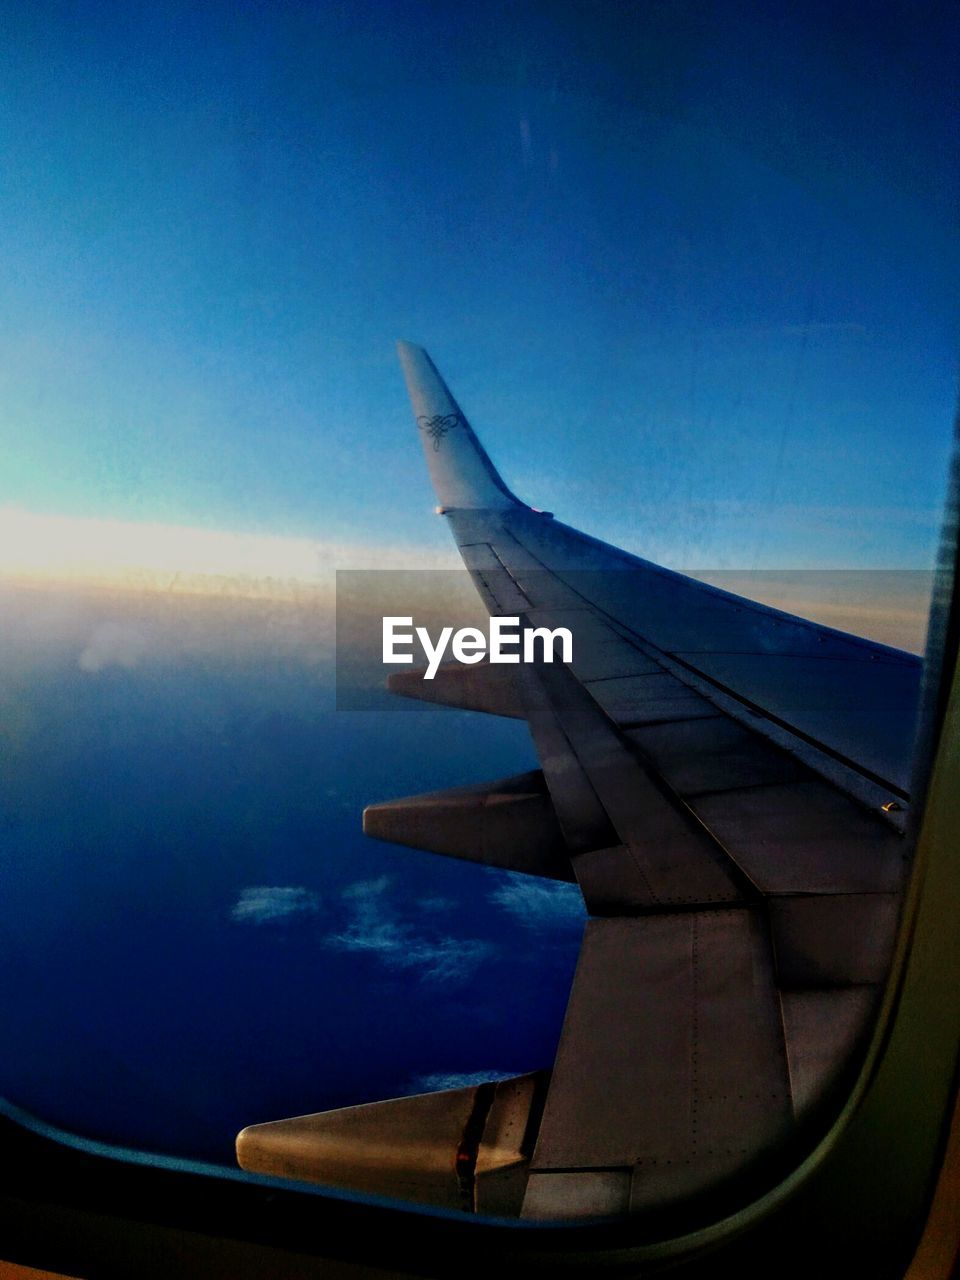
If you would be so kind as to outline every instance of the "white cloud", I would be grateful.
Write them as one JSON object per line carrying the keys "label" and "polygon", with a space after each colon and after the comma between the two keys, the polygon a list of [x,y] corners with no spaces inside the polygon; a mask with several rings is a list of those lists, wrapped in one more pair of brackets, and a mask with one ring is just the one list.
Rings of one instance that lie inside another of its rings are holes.
{"label": "white cloud", "polygon": [[435,940],[422,939],[411,943],[397,956],[395,962],[399,967],[419,969],[422,980],[440,982],[460,982],[470,978],[479,966],[493,951],[492,944],[481,940],[446,937]]}
{"label": "white cloud", "polygon": [[342,896],[348,907],[350,918],[345,928],[327,938],[327,944],[339,950],[373,954],[392,970],[417,970],[421,981],[449,984],[463,982],[472,976],[482,961],[492,953],[492,945],[483,940],[444,936],[425,936],[400,915],[397,904],[386,897],[392,878],[382,876],[374,880],[355,883],[344,890]]}
{"label": "white cloud", "polygon": [[342,895],[345,899],[355,899],[362,900],[367,899],[373,895],[380,895],[388,888],[391,882],[391,877],[385,874],[373,880],[356,882],[343,890]]}
{"label": "white cloud", "polygon": [[421,910],[431,912],[441,912],[448,913],[453,911],[457,905],[454,900],[440,896],[431,896],[418,899],[417,904]]}
{"label": "white cloud", "polygon": [[586,916],[582,895],[578,887],[573,884],[509,872],[495,873],[502,881],[489,896],[490,900],[515,918],[526,928],[541,931],[560,929],[567,930],[582,923]]}
{"label": "white cloud", "polygon": [[422,1075],[415,1077],[410,1081],[409,1087],[413,1093],[422,1093],[478,1086],[485,1083],[509,1079],[521,1073],[514,1071],[509,1072],[491,1070],[472,1072],[441,1072]]}
{"label": "white cloud", "polygon": [[118,666],[133,670],[151,649],[150,637],[143,627],[120,621],[109,620],[96,625],[77,661],[81,670],[93,673],[110,666]]}
{"label": "white cloud", "polygon": [[231,917],[235,922],[261,925],[302,916],[313,915],[319,911],[319,900],[316,894],[301,886],[252,886],[244,889],[231,911]]}

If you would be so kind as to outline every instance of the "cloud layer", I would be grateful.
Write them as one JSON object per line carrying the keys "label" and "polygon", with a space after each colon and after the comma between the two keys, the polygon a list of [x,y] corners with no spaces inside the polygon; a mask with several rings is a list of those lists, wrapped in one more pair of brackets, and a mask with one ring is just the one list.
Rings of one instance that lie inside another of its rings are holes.
{"label": "cloud layer", "polygon": [[327,945],[342,951],[372,954],[391,969],[417,971],[420,981],[450,984],[461,983],[473,976],[481,962],[494,952],[492,944],[485,940],[454,937],[423,931],[401,915],[399,904],[389,898],[390,877],[382,876],[377,879],[355,883],[341,894],[348,910],[348,920],[345,928],[327,938]]}
{"label": "cloud layer", "polygon": [[114,620],[108,620],[96,625],[78,660],[79,668],[86,672],[97,672],[107,667],[116,666],[132,669],[150,652],[150,637],[144,627],[135,624]]}
{"label": "cloud layer", "polygon": [[463,1072],[439,1072],[416,1076],[410,1082],[410,1090],[415,1093],[422,1093],[478,1086],[484,1083],[508,1079],[522,1073],[514,1071],[507,1072],[494,1070],[487,1071]]}
{"label": "cloud layer", "polygon": [[509,872],[495,872],[501,883],[489,896],[491,902],[503,909],[525,928],[538,931],[579,928],[586,917],[581,893],[577,885]]}
{"label": "cloud layer", "polygon": [[319,900],[316,894],[301,886],[253,886],[244,889],[231,911],[231,917],[235,922],[262,925],[285,921],[298,917],[314,915],[319,911]]}

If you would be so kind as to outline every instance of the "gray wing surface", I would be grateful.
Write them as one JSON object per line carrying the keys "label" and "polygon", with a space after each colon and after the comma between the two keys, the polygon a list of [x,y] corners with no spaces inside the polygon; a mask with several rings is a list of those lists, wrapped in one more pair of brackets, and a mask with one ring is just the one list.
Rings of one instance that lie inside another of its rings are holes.
{"label": "gray wing surface", "polygon": [[[686,685],[737,699],[744,715],[757,713],[823,753],[903,800],[907,795],[921,667],[918,657],[801,619],[736,596],[613,548],[533,510],[509,494],[425,351],[402,342],[399,351],[419,423],[445,413],[462,425],[435,439],[424,433],[423,443],[436,493],[468,569],[472,572],[489,608],[494,612],[533,611],[536,622],[563,625],[558,615],[588,610],[598,622],[627,633],[632,642],[655,651],[657,659]],[[617,667],[602,660],[584,678],[594,682],[618,676]],[[638,683],[617,685],[616,711],[627,710]]]}
{"label": "gray wing surface", "polygon": [[[430,684],[409,670],[389,680],[396,693],[527,720],[542,769],[533,774],[371,806],[364,815],[366,833],[387,840],[579,884],[589,915],[556,1060],[543,1074],[449,1094],[472,1118],[456,1143],[444,1195],[407,1160],[402,1191],[394,1172],[372,1188],[439,1204],[532,1218],[579,1218],[666,1208],[709,1193],[734,1194],[800,1149],[856,1064],[893,948],[906,860],[903,826],[922,663],[908,654],[762,606],[607,546],[521,503],[503,483],[432,362],[421,348],[400,343],[400,355],[438,502],[488,611],[574,633],[573,660],[516,667],[447,668]],[[302,1120],[245,1129],[239,1144],[244,1167],[277,1172]],[[450,1140],[436,1130],[437,1103],[407,1098],[377,1105],[382,1142],[422,1103],[422,1147],[446,1150]],[[316,1154],[297,1165],[298,1176],[371,1187],[344,1174],[354,1148],[338,1112],[335,1157]]]}

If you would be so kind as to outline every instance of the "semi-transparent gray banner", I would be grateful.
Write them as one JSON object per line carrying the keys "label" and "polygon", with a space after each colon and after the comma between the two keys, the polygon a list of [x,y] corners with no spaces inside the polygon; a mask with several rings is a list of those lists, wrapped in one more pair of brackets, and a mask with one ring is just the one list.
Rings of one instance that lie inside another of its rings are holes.
{"label": "semi-transparent gray banner", "polygon": [[[533,570],[517,576],[495,566],[473,574],[456,570],[338,570],[336,577],[336,704],[342,710],[410,710],[441,701],[438,685],[458,678],[456,668],[572,658],[582,672],[603,667],[602,648],[616,635],[636,644],[671,651],[729,647],[749,652],[752,614],[735,606],[751,601],[839,631],[919,654],[923,649],[933,575],[922,570],[698,570],[689,574],[708,589],[689,597],[679,575],[654,568],[644,570],[625,562],[623,570],[573,571],[561,575]],[[809,631],[801,626],[790,642],[801,649]],[[490,616],[518,620],[497,630]]]}

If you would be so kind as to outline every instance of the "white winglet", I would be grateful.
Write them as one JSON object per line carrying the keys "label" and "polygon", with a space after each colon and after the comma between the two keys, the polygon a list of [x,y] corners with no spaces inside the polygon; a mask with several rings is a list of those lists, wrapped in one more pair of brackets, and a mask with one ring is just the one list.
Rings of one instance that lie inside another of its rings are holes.
{"label": "white winglet", "polygon": [[421,347],[401,341],[397,345],[415,418],[420,432],[431,477],[441,507],[457,509],[505,509],[518,504],[518,500],[506,487],[426,351]]}

